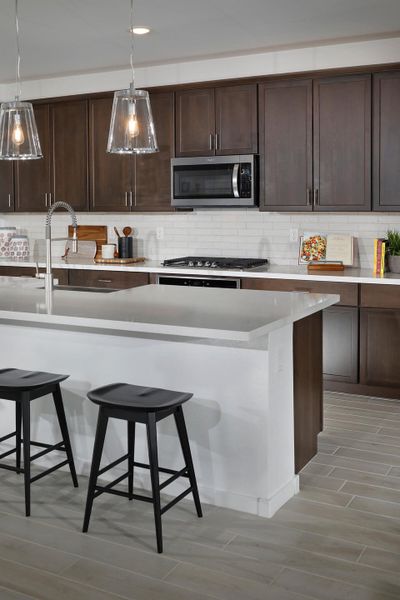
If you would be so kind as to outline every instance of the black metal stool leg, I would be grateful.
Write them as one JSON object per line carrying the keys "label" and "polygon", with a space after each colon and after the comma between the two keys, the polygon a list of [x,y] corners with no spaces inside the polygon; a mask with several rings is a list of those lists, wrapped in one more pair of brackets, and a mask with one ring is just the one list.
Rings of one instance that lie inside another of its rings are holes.
{"label": "black metal stool leg", "polygon": [[30,397],[29,393],[22,393],[22,400],[21,404],[22,416],[23,444],[23,462],[24,476],[25,498],[25,508],[26,516],[30,516],[30,486],[31,482],[30,467]]}
{"label": "black metal stool leg", "polygon": [[16,433],[16,472],[19,473],[21,472],[21,420],[22,416],[21,409],[21,404],[18,400],[15,403],[15,411]]}
{"label": "black metal stool leg", "polygon": [[78,487],[78,482],[74,462],[67,424],[66,420],[61,391],[59,384],[57,384],[53,393],[53,398],[55,406],[62,437],[65,447],[69,465],[74,487]]}
{"label": "black metal stool leg", "polygon": [[93,451],[91,470],[89,481],[83,528],[83,532],[87,532],[89,524],[92,508],[97,480],[98,473],[100,465],[104,443],[108,422],[108,418],[105,414],[103,409],[100,406],[98,417],[96,433]]}
{"label": "black metal stool leg", "polygon": [[129,420],[127,424],[128,446],[128,492],[130,496],[129,500],[133,499],[134,469],[135,441],[135,435],[136,423]]}
{"label": "black metal stool leg", "polygon": [[182,406],[178,406],[174,412],[174,416],[186,466],[188,471],[190,483],[191,484],[193,497],[198,517],[202,517],[202,510],[198,490],[196,478],[192,459],[190,447],[183,411]]}
{"label": "black metal stool leg", "polygon": [[158,459],[157,438],[156,419],[154,413],[149,413],[147,417],[147,434],[148,444],[149,462],[151,479],[153,503],[158,553],[162,553],[163,549],[162,530],[160,493],[159,482],[159,472]]}

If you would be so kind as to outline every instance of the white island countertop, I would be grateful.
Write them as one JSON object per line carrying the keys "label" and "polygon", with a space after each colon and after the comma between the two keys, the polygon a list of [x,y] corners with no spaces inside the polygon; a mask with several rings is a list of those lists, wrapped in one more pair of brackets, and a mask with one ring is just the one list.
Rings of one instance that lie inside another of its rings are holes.
{"label": "white island countertop", "polygon": [[213,289],[150,285],[108,293],[98,293],[67,290],[55,290],[52,295],[52,307],[46,305],[43,281],[26,278],[14,279],[0,276],[0,321],[33,323],[43,325],[84,328],[160,336],[172,336],[209,339],[246,343],[266,335],[270,332],[328,307],[339,301],[339,295],[313,294],[298,292],[272,292],[232,289]]}
{"label": "white island countertop", "polygon": [[[346,267],[344,271],[336,272],[317,272],[309,273],[305,265],[268,265],[250,270],[191,268],[183,267],[163,266],[160,261],[148,260],[143,262],[124,265],[116,264],[101,264],[89,259],[75,259],[71,257],[66,260],[53,258],[53,269],[81,269],[86,270],[153,273],[154,274],[191,276],[276,279],[281,279],[305,281],[320,281],[348,283],[356,283],[400,285],[400,274],[390,273],[385,273],[384,276],[374,275],[371,269],[351,267]],[[35,267],[37,263],[33,258],[16,260],[5,258],[0,258],[0,267]],[[39,268],[45,268],[45,259],[38,259]]]}

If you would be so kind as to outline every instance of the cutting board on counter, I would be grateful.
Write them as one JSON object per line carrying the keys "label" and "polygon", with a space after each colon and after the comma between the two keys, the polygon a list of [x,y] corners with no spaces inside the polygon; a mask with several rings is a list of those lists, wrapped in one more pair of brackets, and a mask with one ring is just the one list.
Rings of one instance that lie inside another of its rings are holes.
{"label": "cutting board on counter", "polygon": [[[107,244],[107,226],[98,226],[82,225],[78,225],[77,234],[78,240],[87,241],[95,241],[97,246],[96,257],[97,258],[101,257],[101,245]],[[68,230],[68,236],[72,238],[73,232],[73,227],[69,225]]]}

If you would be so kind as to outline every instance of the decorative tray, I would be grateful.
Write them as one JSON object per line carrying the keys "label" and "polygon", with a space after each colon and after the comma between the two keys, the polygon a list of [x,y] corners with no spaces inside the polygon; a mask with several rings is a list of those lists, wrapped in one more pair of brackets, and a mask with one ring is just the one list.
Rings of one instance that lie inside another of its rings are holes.
{"label": "decorative tray", "polygon": [[143,257],[134,257],[132,258],[109,258],[111,259],[95,258],[94,261],[95,263],[102,264],[126,264],[144,262],[146,259]]}

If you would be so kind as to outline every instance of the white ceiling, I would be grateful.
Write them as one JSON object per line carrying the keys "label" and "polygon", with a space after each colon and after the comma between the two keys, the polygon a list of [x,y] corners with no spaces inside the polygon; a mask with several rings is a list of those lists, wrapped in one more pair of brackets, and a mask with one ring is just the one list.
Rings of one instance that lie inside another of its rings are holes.
{"label": "white ceiling", "polygon": [[[153,30],[148,36],[136,37],[135,64],[140,65],[191,60],[196,58],[239,54],[280,47],[295,47],[330,41],[347,41],[354,38],[375,38],[400,35],[400,0],[135,0],[135,24],[148,26]],[[92,71],[116,69],[127,66],[129,51],[129,0],[19,0],[22,55],[21,71],[22,77],[32,79]],[[15,60],[14,0],[0,0],[0,83],[10,82],[14,78]]]}

